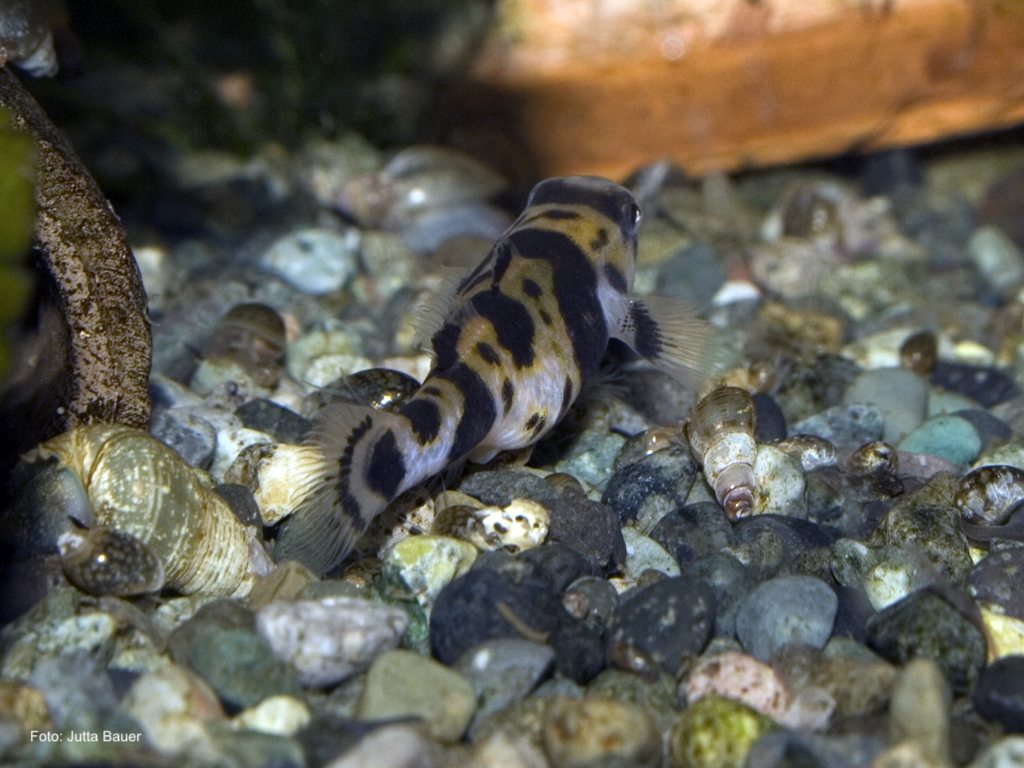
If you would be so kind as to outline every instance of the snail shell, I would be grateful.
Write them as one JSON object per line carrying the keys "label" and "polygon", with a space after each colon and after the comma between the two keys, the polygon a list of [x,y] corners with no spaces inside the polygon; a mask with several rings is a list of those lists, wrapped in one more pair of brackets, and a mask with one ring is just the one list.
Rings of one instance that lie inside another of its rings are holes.
{"label": "snail shell", "polygon": [[242,526],[226,503],[210,489],[209,485],[170,448],[144,432],[124,426],[97,424],[74,429],[43,443],[25,457],[30,462],[55,458],[79,477],[88,495],[95,526],[124,533],[138,540],[162,563],[166,586],[187,594],[242,596],[250,590],[254,576],[250,556],[250,544],[255,542],[255,529]]}
{"label": "snail shell", "polygon": [[960,480],[954,502],[965,521],[980,525],[1000,525],[1008,519],[1011,513],[1024,499],[1024,471],[1016,467],[1006,465],[983,466],[970,472]]}
{"label": "snail shell", "polygon": [[817,436],[808,434],[797,434],[773,443],[777,448],[800,461],[805,472],[809,472],[838,464],[838,453],[836,447],[829,441]]}
{"label": "snail shell", "polygon": [[898,454],[896,449],[884,441],[878,440],[863,445],[852,452],[847,459],[847,470],[854,475],[867,475],[882,473],[896,475],[899,468]]}
{"label": "snail shell", "polygon": [[74,528],[60,535],[57,542],[62,566],[70,581],[85,591],[95,595],[127,596],[157,591],[163,587],[165,578],[162,562],[141,540],[129,534],[109,527],[102,526],[94,528]]}
{"label": "snail shell", "polygon": [[696,405],[690,415],[686,428],[686,435],[695,456],[703,463],[705,476],[731,521],[748,516],[752,513],[754,484],[753,467],[758,452],[754,437],[756,425],[756,411],[750,394],[744,389],[728,386],[718,386]]}
{"label": "snail shell", "polygon": [[315,410],[332,402],[348,402],[372,407],[388,411],[395,411],[419,389],[421,383],[413,377],[397,370],[381,368],[370,368],[342,377],[307,397],[307,403]]}
{"label": "snail shell", "polygon": [[279,361],[286,347],[286,329],[284,321],[280,314],[270,307],[259,303],[244,303],[233,306],[219,322],[211,338],[208,358],[225,358],[237,363],[261,386],[272,387],[276,385],[280,377]]}
{"label": "snail shell", "polygon": [[935,365],[938,355],[938,342],[935,334],[928,330],[923,330],[913,334],[906,339],[900,347],[899,352],[900,366],[926,377]]}

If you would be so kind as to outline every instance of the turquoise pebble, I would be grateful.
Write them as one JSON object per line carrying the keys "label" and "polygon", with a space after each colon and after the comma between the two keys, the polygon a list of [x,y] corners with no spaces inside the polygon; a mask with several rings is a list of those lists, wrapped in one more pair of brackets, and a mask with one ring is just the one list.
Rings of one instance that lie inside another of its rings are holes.
{"label": "turquoise pebble", "polygon": [[962,417],[947,415],[940,415],[927,420],[908,434],[897,446],[900,450],[937,456],[962,465],[971,463],[977,458],[982,446],[981,440],[973,425]]}

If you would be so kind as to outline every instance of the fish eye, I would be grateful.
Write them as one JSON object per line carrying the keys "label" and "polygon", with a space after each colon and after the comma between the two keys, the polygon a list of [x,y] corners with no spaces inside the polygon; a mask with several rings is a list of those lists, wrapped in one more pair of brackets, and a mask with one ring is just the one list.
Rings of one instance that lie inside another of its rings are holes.
{"label": "fish eye", "polygon": [[634,228],[638,226],[642,217],[641,211],[638,205],[633,202],[630,206],[629,219],[630,217],[631,224]]}

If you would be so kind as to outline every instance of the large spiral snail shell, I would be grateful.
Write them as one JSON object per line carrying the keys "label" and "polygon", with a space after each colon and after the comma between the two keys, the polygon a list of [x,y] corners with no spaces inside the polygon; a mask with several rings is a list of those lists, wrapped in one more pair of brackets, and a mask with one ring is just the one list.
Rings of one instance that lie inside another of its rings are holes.
{"label": "large spiral snail shell", "polygon": [[754,437],[756,425],[756,411],[750,394],[745,389],[729,386],[718,386],[696,405],[690,415],[686,428],[686,435],[695,457],[703,463],[705,477],[731,520],[743,518],[752,514],[754,485],[753,466],[758,452]]}
{"label": "large spiral snail shell", "polygon": [[[29,463],[55,458],[79,477],[92,507],[92,526],[118,531],[136,539],[163,564],[164,585],[186,594],[240,596],[248,593],[255,575],[250,560],[250,545],[259,546],[255,541],[255,529],[242,526],[226,503],[211,490],[200,474],[183,462],[173,450],[143,431],[123,426],[99,424],[73,429],[41,444],[24,458]],[[101,546],[110,539],[110,535],[82,537],[78,546]],[[125,563],[144,562],[138,558],[125,558]],[[131,574],[122,575],[127,582],[137,578]]]}

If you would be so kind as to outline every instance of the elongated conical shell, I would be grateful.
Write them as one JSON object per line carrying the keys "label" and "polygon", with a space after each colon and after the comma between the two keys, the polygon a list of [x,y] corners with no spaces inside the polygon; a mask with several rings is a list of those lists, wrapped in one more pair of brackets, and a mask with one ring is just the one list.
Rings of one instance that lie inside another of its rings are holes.
{"label": "elongated conical shell", "polygon": [[705,476],[730,519],[739,519],[752,513],[754,485],[753,468],[757,452],[754,436],[756,425],[756,411],[750,394],[742,388],[727,386],[718,386],[696,405],[690,415],[686,429],[687,438],[695,457],[703,463]]}

